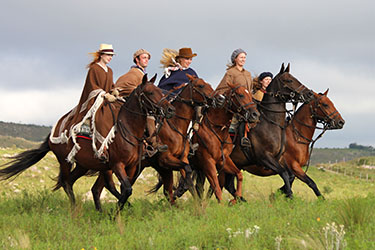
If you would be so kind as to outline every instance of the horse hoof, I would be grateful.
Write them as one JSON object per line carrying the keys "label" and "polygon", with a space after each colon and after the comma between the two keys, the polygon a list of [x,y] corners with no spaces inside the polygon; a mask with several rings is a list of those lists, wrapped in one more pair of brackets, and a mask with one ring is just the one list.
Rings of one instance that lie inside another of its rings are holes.
{"label": "horse hoof", "polygon": [[237,198],[240,199],[237,201],[243,202],[247,202],[247,200],[245,198],[241,197]]}
{"label": "horse hoof", "polygon": [[231,206],[235,206],[233,205],[237,204],[237,199],[233,199],[229,201],[229,205]]}

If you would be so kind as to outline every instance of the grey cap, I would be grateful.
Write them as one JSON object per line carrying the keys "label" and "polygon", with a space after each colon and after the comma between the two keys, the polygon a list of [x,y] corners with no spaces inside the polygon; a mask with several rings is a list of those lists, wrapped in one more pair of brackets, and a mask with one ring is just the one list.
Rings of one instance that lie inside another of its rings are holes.
{"label": "grey cap", "polygon": [[235,61],[235,60],[240,53],[245,53],[247,56],[247,54],[243,49],[239,48],[235,50],[234,50],[231,56],[231,61],[234,65]]}

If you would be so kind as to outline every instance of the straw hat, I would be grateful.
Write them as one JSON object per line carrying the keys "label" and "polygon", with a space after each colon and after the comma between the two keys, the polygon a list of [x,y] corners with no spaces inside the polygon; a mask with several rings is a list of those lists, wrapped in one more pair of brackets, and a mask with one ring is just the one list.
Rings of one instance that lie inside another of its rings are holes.
{"label": "straw hat", "polygon": [[151,59],[151,55],[147,50],[143,49],[140,49],[136,51],[133,55],[133,59],[134,59],[140,55],[143,54],[148,54],[149,58],[150,59]]}
{"label": "straw hat", "polygon": [[195,52],[193,55],[192,50],[191,48],[182,48],[178,50],[180,51],[179,52],[177,57],[175,58],[191,58],[197,56],[197,55]]}
{"label": "straw hat", "polygon": [[115,54],[113,48],[114,47],[110,44],[100,44],[100,47],[98,52],[102,54],[116,55]]}

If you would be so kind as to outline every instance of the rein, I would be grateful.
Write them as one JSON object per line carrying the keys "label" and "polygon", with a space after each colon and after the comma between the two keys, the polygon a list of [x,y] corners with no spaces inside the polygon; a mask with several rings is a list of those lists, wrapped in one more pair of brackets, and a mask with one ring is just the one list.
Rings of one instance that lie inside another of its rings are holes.
{"label": "rein", "polygon": [[[130,113],[135,114],[139,116],[146,116],[150,114],[154,115],[157,121],[160,121],[160,117],[165,115],[162,106],[161,108],[161,104],[165,99],[165,97],[161,98],[156,104],[143,92],[143,87],[141,90],[138,86],[137,89],[133,91],[127,102],[121,106],[123,109]],[[142,137],[138,137],[127,128],[119,118],[116,123],[116,124],[119,129],[120,134],[123,139],[127,142],[134,147],[139,147],[139,158],[138,163],[137,176],[139,175],[141,170],[143,147],[139,145],[143,144],[145,137],[144,133]],[[137,98],[138,103],[139,105],[139,109],[144,112],[138,112],[134,110],[127,107],[131,98]],[[137,144],[133,143],[128,137],[127,134],[136,139]]]}
{"label": "rein", "polygon": [[[310,164],[311,158],[312,153],[314,145],[318,139],[320,139],[323,135],[329,128],[329,123],[332,119],[336,118],[338,111],[336,110],[329,114],[321,107],[320,101],[322,97],[321,95],[320,97],[315,99],[315,103],[314,108],[311,102],[309,107],[310,109],[311,115],[309,115],[309,118],[314,119],[316,123],[322,123],[324,127],[312,126],[304,123],[298,119],[294,117],[295,118],[291,121],[294,134],[306,140],[308,142],[305,142],[299,141],[299,137],[295,139],[299,142],[297,143],[308,145],[311,143],[309,152],[308,163],[307,162],[305,173],[307,172]],[[319,129],[324,130],[314,139],[310,139],[303,135],[295,126],[293,122],[294,120],[303,126],[314,129]],[[318,107],[320,110],[324,115],[324,117],[319,117],[316,110]]]}

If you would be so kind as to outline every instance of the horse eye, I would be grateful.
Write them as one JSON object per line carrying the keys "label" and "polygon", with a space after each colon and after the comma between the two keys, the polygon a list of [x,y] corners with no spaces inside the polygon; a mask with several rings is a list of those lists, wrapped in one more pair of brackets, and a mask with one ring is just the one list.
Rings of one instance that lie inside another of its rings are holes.
{"label": "horse eye", "polygon": [[244,95],[243,94],[239,94],[240,99],[241,98],[244,98]]}
{"label": "horse eye", "polygon": [[204,87],[204,85],[199,85],[198,87],[201,89],[205,88]]}
{"label": "horse eye", "polygon": [[324,103],[321,105],[326,108],[329,106],[328,104]]}
{"label": "horse eye", "polygon": [[150,96],[155,94],[152,92],[146,92],[147,96],[148,94]]}

